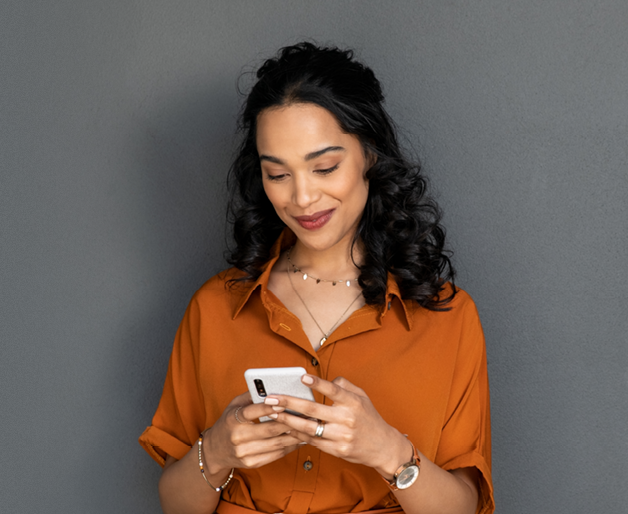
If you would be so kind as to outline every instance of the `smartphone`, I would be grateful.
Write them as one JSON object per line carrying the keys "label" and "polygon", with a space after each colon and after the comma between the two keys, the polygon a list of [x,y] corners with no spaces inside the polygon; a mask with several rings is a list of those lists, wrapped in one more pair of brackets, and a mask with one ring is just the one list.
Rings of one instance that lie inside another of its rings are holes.
{"label": "smartphone", "polygon": [[[262,403],[267,396],[275,394],[287,395],[311,401],[315,401],[312,390],[306,386],[301,382],[301,378],[307,371],[301,367],[278,367],[276,368],[269,368],[249,369],[245,371],[244,376],[253,401],[255,403]],[[286,412],[294,415],[303,416],[302,414],[286,409]],[[260,418],[261,422],[272,420],[268,417],[264,416]]]}

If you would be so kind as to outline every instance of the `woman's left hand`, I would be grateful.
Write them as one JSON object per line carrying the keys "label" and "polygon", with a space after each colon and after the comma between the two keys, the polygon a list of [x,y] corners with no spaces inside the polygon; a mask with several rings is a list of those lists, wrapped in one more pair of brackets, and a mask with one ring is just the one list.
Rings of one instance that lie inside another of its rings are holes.
{"label": "woman's left hand", "polygon": [[[371,467],[387,478],[391,478],[398,467],[412,458],[412,448],[409,442],[399,431],[387,424],[377,411],[364,391],[341,376],[331,382],[312,375],[303,375],[302,382],[333,401],[333,405],[326,405],[284,395],[271,395],[264,401],[278,412],[270,416],[293,429],[291,435],[325,452],[350,462],[357,463]],[[302,414],[315,420],[303,418],[285,413],[286,408]],[[325,426],[321,437],[315,436],[319,423],[319,419]]]}

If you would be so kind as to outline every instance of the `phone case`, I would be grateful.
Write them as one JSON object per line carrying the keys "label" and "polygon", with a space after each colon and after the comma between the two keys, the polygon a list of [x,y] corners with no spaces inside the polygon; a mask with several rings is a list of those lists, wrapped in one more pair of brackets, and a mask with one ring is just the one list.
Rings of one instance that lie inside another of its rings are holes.
{"label": "phone case", "polygon": [[[301,367],[279,367],[277,368],[269,368],[249,369],[245,371],[244,376],[253,401],[255,403],[263,403],[265,396],[260,395],[255,381],[261,379],[266,395],[278,394],[291,396],[315,402],[312,390],[306,386],[301,382],[301,378],[307,371]],[[271,418],[264,416],[259,421],[269,421]],[[289,410],[285,411],[294,414],[299,415],[301,414]]]}

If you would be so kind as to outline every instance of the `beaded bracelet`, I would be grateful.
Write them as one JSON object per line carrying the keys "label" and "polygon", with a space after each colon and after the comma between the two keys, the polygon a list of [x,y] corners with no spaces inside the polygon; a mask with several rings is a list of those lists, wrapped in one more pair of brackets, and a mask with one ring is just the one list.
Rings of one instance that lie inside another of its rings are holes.
{"label": "beaded bracelet", "polygon": [[203,465],[202,453],[203,433],[201,433],[198,440],[198,449],[199,467],[202,475],[205,480],[210,487],[219,493],[228,485],[232,478],[234,473],[234,468],[232,468],[228,478],[225,483],[218,487],[215,487],[210,483],[205,474],[205,471]]}

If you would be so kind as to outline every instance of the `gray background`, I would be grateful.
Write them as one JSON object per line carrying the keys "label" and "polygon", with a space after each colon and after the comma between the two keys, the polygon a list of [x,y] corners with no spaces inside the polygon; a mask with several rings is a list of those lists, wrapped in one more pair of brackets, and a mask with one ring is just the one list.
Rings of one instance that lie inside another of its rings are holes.
{"label": "gray background", "polygon": [[0,345],[1,434],[0,499],[2,512],[160,513],[156,490],[159,468],[136,443],[157,405],[175,330],[192,293],[224,265],[224,178],[233,150],[238,76],[282,46],[306,37],[356,48],[359,56],[373,67],[386,88],[389,109],[423,162],[442,205],[459,272],[459,283],[476,299],[486,332],[491,383],[494,447],[493,468],[498,513],[621,513],[628,503],[627,199],[628,195],[628,4],[625,0],[343,1],[218,1],[111,0],[3,1],[0,7]]}

